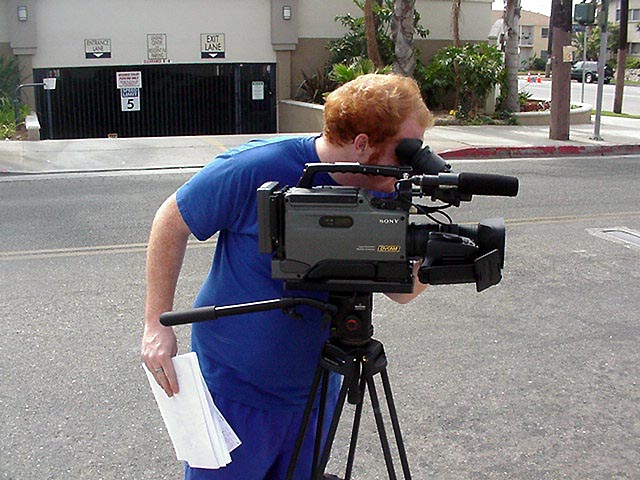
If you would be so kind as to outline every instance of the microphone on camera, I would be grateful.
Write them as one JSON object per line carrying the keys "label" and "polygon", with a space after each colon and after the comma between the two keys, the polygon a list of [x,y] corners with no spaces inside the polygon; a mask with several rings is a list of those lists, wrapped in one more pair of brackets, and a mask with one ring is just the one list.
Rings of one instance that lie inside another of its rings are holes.
{"label": "microphone on camera", "polygon": [[515,197],[518,193],[519,185],[519,181],[516,177],[492,174],[466,173],[460,173],[458,176],[458,191],[463,194],[470,194],[490,196],[500,196]]}
{"label": "microphone on camera", "polygon": [[422,192],[426,194],[433,194],[438,190],[448,191],[454,190],[459,194],[468,195],[502,196],[513,197],[517,195],[519,187],[519,181],[517,177],[491,174],[471,173],[440,173],[436,175],[419,175],[412,178],[412,182],[420,187]]}

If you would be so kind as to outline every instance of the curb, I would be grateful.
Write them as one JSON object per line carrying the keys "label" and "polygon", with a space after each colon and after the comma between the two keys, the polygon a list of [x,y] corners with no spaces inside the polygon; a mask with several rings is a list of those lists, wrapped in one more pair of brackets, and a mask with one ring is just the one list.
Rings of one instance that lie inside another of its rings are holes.
{"label": "curb", "polygon": [[541,157],[564,156],[596,156],[627,155],[640,154],[640,144],[634,144],[626,145],[587,145],[575,146],[571,145],[541,146],[478,147],[474,147],[446,150],[437,153],[445,159],[471,159],[494,158],[522,158]]}

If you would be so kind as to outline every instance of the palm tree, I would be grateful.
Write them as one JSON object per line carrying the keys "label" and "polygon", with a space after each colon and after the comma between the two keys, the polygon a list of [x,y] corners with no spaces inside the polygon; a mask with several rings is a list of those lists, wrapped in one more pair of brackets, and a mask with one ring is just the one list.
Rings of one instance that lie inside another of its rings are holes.
{"label": "palm tree", "polygon": [[461,4],[462,0],[453,0],[453,3],[451,13],[451,28],[452,32],[453,44],[456,48],[461,46],[460,33],[460,18]]}
{"label": "palm tree", "polygon": [[395,0],[394,9],[394,13],[392,17],[391,26],[392,34],[395,46],[395,51],[394,72],[407,76],[413,76],[416,64],[416,60],[413,36],[415,29],[414,21],[415,13],[415,0]]}
{"label": "palm tree", "polygon": [[511,112],[516,112],[520,111],[518,93],[518,80],[517,76],[519,67],[519,29],[520,7],[520,0],[506,0],[506,7],[504,11],[503,18],[506,31],[505,52],[505,65],[507,73],[507,90],[503,106],[504,110]]}

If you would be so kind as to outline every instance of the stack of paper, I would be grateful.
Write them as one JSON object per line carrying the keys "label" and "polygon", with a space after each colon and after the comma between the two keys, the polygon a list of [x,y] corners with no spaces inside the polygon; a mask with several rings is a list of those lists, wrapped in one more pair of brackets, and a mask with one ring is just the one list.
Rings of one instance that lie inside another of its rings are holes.
{"label": "stack of paper", "polygon": [[216,469],[224,466],[231,462],[230,452],[242,443],[215,405],[203,378],[196,354],[191,352],[172,358],[179,385],[179,393],[169,398],[156,381],[152,373],[145,367],[146,373],[175,450],[178,460],[186,461],[191,467],[198,468]]}

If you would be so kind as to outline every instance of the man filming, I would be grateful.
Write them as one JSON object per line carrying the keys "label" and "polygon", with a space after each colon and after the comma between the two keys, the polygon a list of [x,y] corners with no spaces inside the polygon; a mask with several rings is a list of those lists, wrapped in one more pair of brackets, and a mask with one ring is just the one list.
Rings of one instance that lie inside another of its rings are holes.
{"label": "man filming", "polygon": [[[188,239],[191,234],[202,241],[218,233],[216,249],[211,268],[194,302],[195,307],[239,304],[286,297],[313,297],[326,300],[327,292],[287,291],[282,281],[271,278],[271,256],[259,253],[256,190],[266,181],[276,181],[283,185],[296,185],[306,163],[354,162],[370,165],[400,165],[394,150],[402,138],[422,138],[433,120],[414,79],[393,75],[370,74],[361,76],[337,89],[328,96],[324,108],[324,130],[320,136],[288,137],[250,142],[218,156],[166,200],[156,214],[151,230],[147,255],[145,321],[142,343],[142,360],[168,395],[178,394],[179,388],[171,358],[177,354],[178,346],[173,328],[161,326],[158,316],[171,309]],[[280,310],[236,315],[217,320],[197,323],[192,325],[192,348],[197,354],[204,378],[217,406],[240,438],[243,444],[231,453],[232,462],[222,469],[209,470],[185,467],[185,479],[279,480],[285,477],[322,346],[329,336],[329,329],[320,312],[309,307],[298,307],[302,319],[294,319]],[[392,193],[396,178],[356,174],[324,172],[313,177],[315,185],[345,185]],[[308,427],[296,470],[296,478],[310,478],[315,430]],[[412,294],[388,294],[393,299],[404,304],[427,287],[417,280]],[[332,384],[329,393],[334,405],[339,385]]]}

